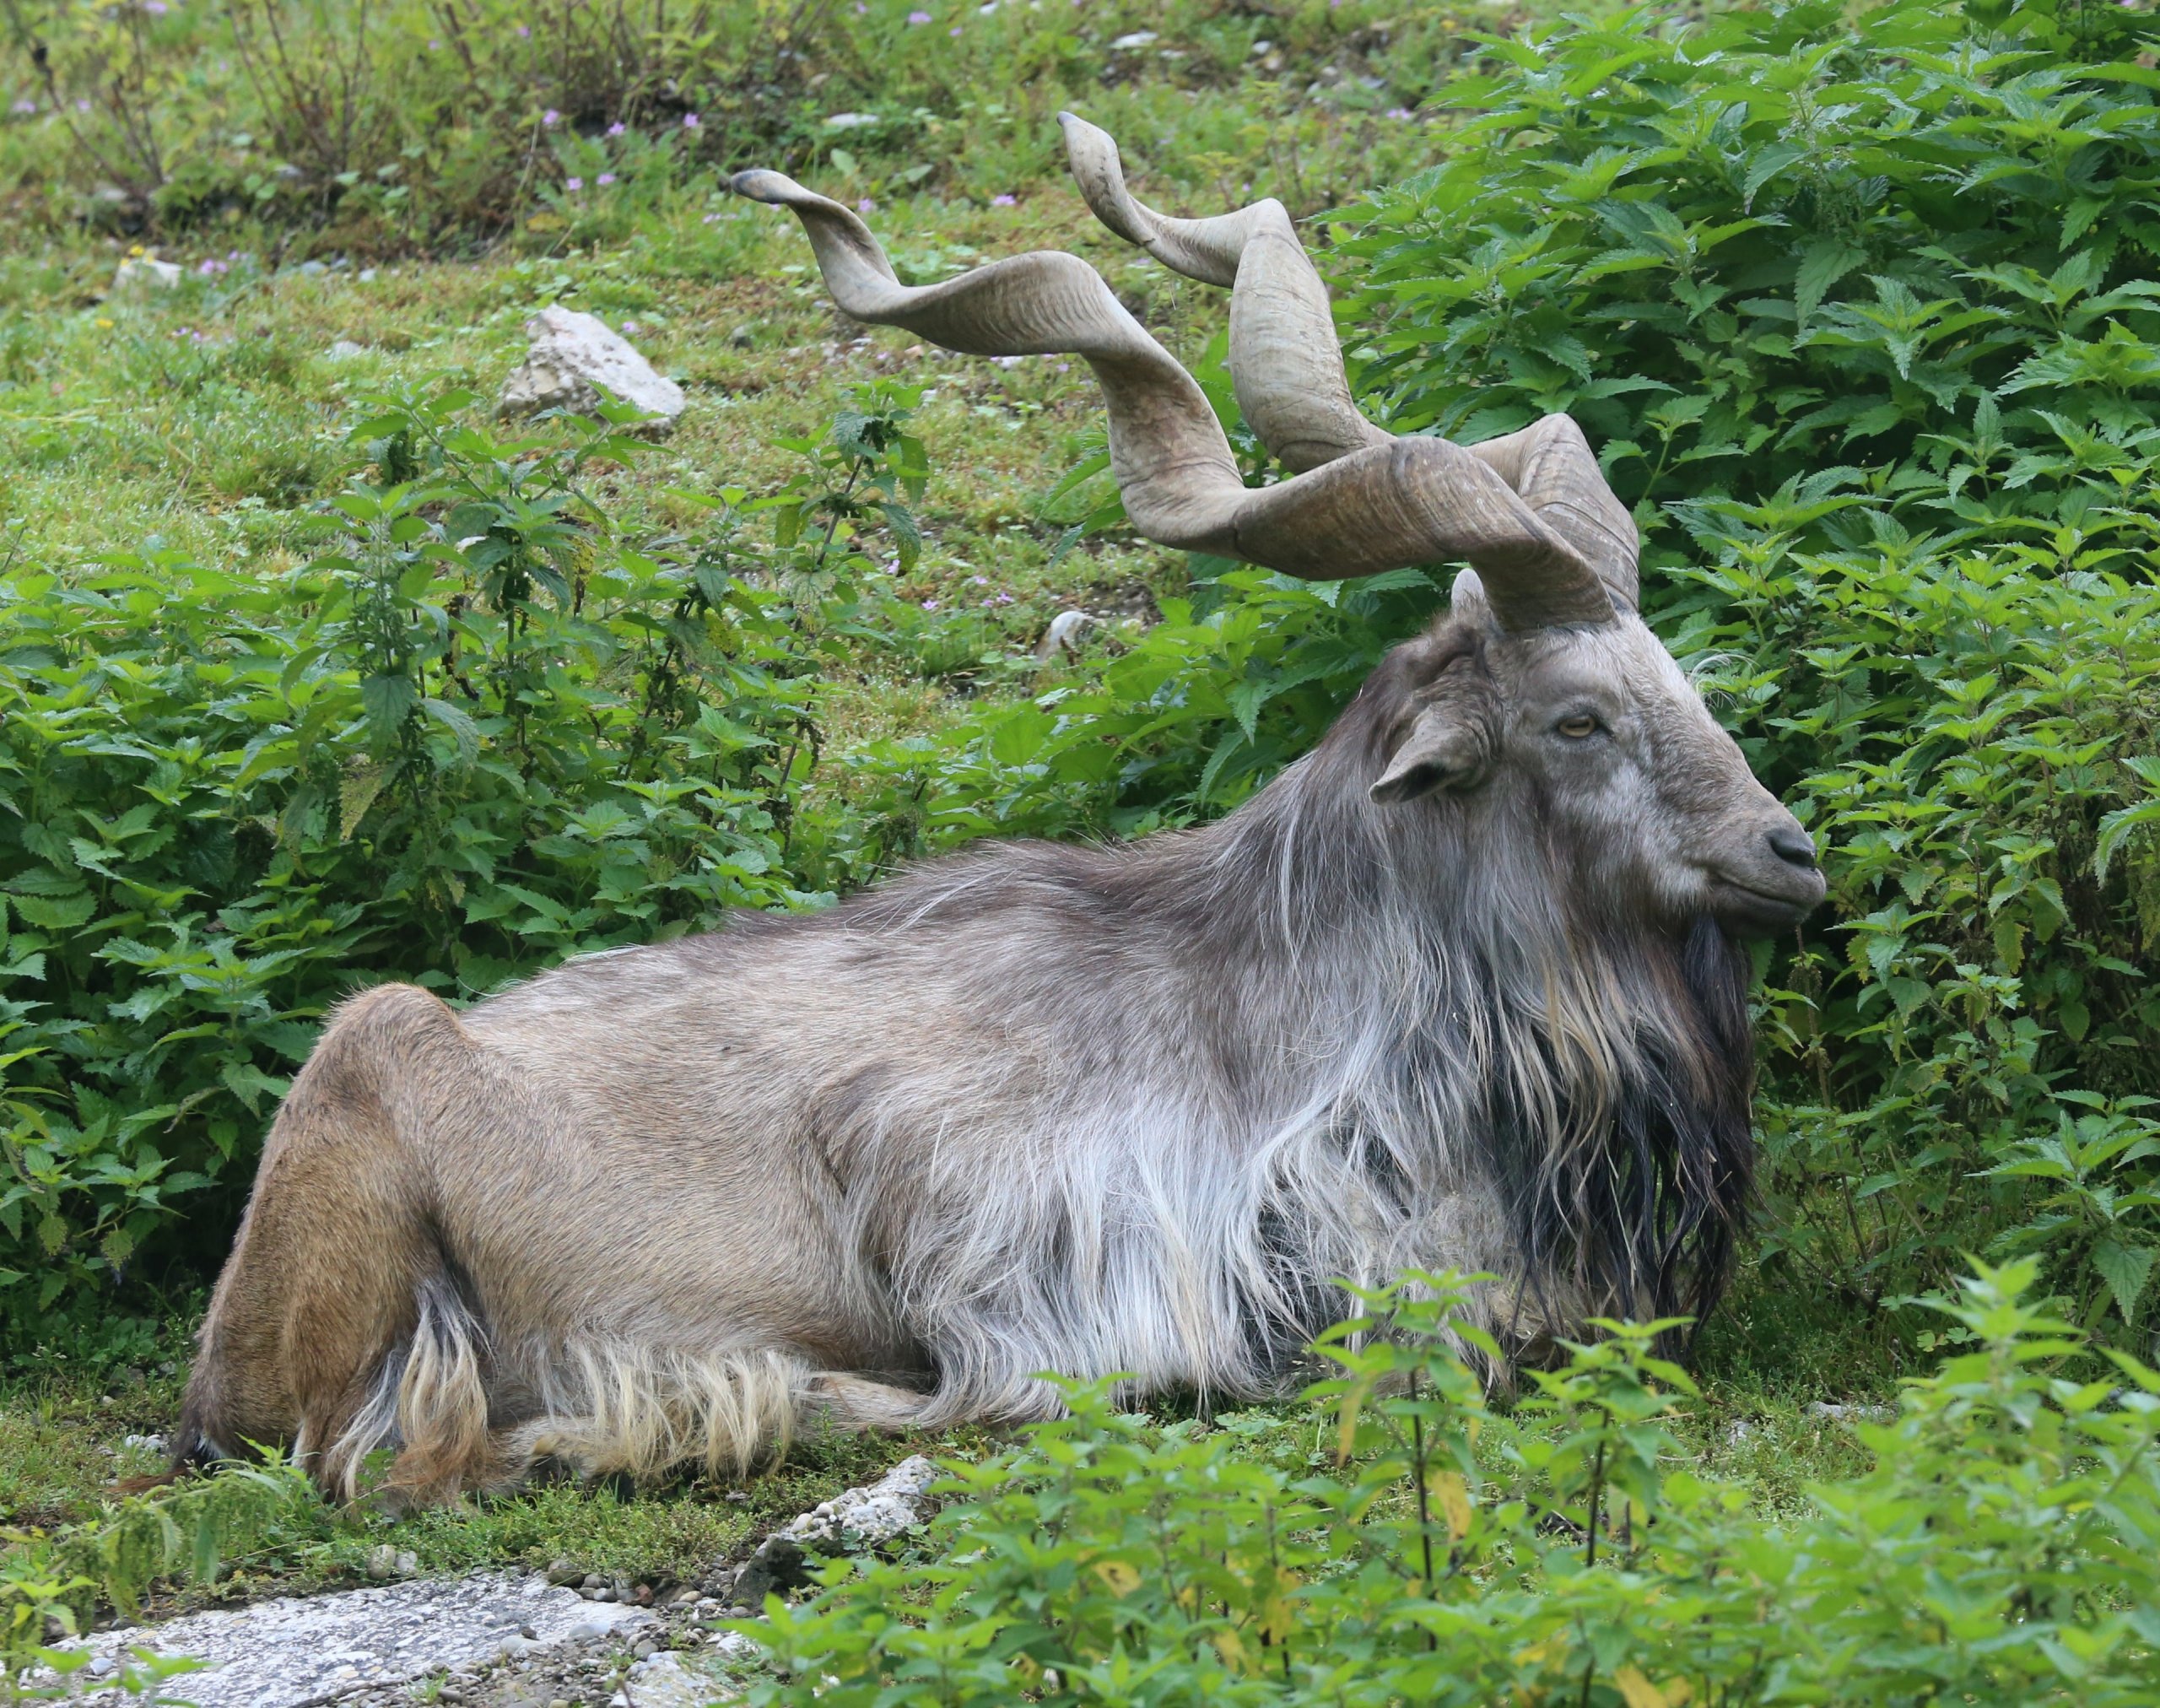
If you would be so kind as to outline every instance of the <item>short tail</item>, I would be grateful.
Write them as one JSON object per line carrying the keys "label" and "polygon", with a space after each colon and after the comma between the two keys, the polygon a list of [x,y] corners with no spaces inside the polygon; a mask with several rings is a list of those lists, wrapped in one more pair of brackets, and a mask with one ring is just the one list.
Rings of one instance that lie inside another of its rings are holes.
{"label": "short tail", "polygon": [[513,1478],[490,1427],[490,1347],[485,1327],[446,1273],[424,1278],[416,1290],[416,1314],[413,1332],[389,1350],[378,1369],[366,1399],[323,1452],[316,1473],[325,1489],[348,1501],[355,1498],[369,1457],[386,1448],[397,1450],[389,1473],[390,1484],[406,1497],[420,1500],[450,1498],[463,1489],[488,1487]]}

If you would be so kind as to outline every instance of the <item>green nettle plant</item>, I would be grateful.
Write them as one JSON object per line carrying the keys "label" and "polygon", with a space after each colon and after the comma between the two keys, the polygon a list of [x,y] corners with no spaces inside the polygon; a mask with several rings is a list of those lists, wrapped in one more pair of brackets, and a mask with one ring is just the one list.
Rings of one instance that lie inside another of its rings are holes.
{"label": "green nettle plant", "polygon": [[950,1467],[947,1504],[916,1555],[829,1565],[816,1599],[739,1627],[766,1646],[779,1677],[749,1690],[752,1703],[939,1708],[1029,1700],[1049,1704],[1549,1704],[1560,1708],[1660,1708],[1771,1700],[1865,1705],[2148,1702],[2160,1685],[2160,1374],[2120,1353],[2104,1379],[2078,1382],[2055,1374],[2077,1337],[2033,1302],[2035,1262],[1979,1268],[1941,1309],[1968,1348],[1908,1386],[1894,1421],[1860,1428],[1875,1467],[1852,1481],[1816,1489],[1800,1516],[1768,1519],[1745,1493],[1677,1468],[1673,1421],[1693,1392],[1682,1375],[1651,1355],[1648,1330],[1619,1329],[1542,1376],[1535,1404],[1498,1413],[1463,1355],[1480,1338],[1452,1319],[1462,1282],[1424,1276],[1368,1299],[1369,1314],[1322,1343],[1340,1373],[1312,1390],[1310,1411],[1234,1414],[1213,1429],[1118,1413],[1099,1391],[1075,1390],[1072,1414],[980,1463]]}
{"label": "green nettle plant", "polygon": [[2160,111],[2139,52],[2146,21],[2114,8],[1897,4],[1862,14],[1806,3],[1732,14],[1678,29],[1644,11],[1490,46],[1496,70],[1455,97],[1470,113],[1442,162],[1385,195],[1346,248],[1368,269],[1348,316],[1365,332],[1365,378],[1396,424],[1478,439],[1558,408],[1576,413],[1646,531],[1652,616],[1725,693],[1756,770],[1795,799],[1828,848],[1835,920],[1772,970],[1774,1257],[1868,1300],[1941,1279],[1961,1244],[2044,1247],[2084,1326],[2120,1334],[2139,1324],[2160,1235],[2150,1191],[2160,1132],[2139,1110],[2160,1045],[2160,999],[2145,970],[2159,927],[2160,611],[2150,576],[2160,327]]}
{"label": "green nettle plant", "polygon": [[[572,952],[656,939],[716,922],[729,906],[798,907],[829,895],[868,855],[844,811],[805,831],[795,808],[820,747],[813,699],[829,637],[873,635],[867,543],[888,538],[911,553],[923,452],[903,426],[908,399],[873,392],[780,499],[686,494],[710,521],[694,538],[624,538],[594,493],[593,467],[638,455],[624,411],[507,441],[466,423],[472,397],[455,387],[375,398],[352,436],[364,467],[324,511],[317,554],[289,574],[235,577],[162,553],[112,559],[86,576],[18,565],[0,587],[0,1315],[19,1332],[89,1307],[132,1267],[179,1257],[173,1200],[185,1198],[198,1263],[221,1250],[267,1118],[332,1004],[364,984],[400,976],[463,1001]],[[777,511],[780,545],[753,544],[760,511]]]}

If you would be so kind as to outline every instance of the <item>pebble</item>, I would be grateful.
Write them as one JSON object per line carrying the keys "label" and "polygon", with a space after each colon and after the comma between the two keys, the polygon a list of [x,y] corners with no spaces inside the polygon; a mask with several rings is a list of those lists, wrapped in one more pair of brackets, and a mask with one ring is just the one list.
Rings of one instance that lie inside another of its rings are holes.
{"label": "pebble", "polygon": [[1824,1417],[1838,1421],[1861,1421],[1873,1423],[1893,1422],[1898,1415],[1896,1408],[1891,1406],[1822,1402],[1811,1402],[1805,1408],[1806,1415]]}

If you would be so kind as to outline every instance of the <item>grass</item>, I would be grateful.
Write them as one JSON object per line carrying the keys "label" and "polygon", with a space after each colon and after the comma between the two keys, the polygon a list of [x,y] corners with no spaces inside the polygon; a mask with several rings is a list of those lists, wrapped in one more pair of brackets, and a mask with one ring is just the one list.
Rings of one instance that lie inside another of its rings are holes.
{"label": "grass", "polygon": [[[309,1535],[285,1535],[227,1562],[214,1584],[167,1584],[146,1607],[155,1616],[200,1606],[350,1586],[366,1581],[370,1553],[383,1546],[413,1555],[421,1573],[452,1574],[495,1566],[544,1570],[564,1561],[625,1586],[648,1585],[657,1593],[702,1581],[791,1518],[914,1452],[974,1459],[1002,1437],[998,1432],[970,1428],[937,1435],[860,1438],[813,1430],[778,1467],[737,1483],[694,1477],[645,1489],[618,1482],[560,1483],[396,1516],[362,1505]],[[1701,1398],[1682,1408],[1675,1430],[1698,1473],[1747,1490],[1752,1508],[1771,1518],[1803,1511],[1811,1484],[1846,1481],[1870,1466],[1848,1420],[1812,1408],[1817,1400],[1876,1403],[1892,1398],[1883,1350],[1828,1316],[1811,1321],[1790,1298],[1746,1284],[1704,1338]],[[46,1356],[0,1382],[0,1532],[49,1532],[98,1522],[121,1498],[116,1484],[162,1469],[161,1452],[139,1439],[170,1430],[184,1383],[187,1322],[176,1318],[154,1333],[154,1349],[172,1356],[148,1366],[122,1361],[143,1343],[136,1334],[98,1357]],[[1287,1403],[1257,1409],[1311,1424],[1311,1414]],[[1157,1407],[1165,1420],[1191,1413],[1173,1400]],[[1323,1453],[1333,1435],[1323,1427],[1312,1446]]]}
{"label": "grass", "polygon": [[[690,397],[680,429],[657,452],[602,476],[606,505],[629,527],[694,527],[700,513],[683,493],[773,489],[800,465],[786,440],[817,436],[859,381],[888,377],[923,390],[916,425],[932,456],[921,558],[899,591],[952,620],[953,669],[926,676],[869,649],[835,654],[821,706],[838,776],[850,746],[901,735],[935,736],[970,693],[1024,691],[1008,677],[979,684],[964,666],[985,649],[1026,650],[1057,610],[1077,606],[1133,622],[1183,581],[1175,555],[1113,537],[1058,558],[1056,545],[1090,495],[1050,498],[1061,476],[1100,441],[1099,406],[1083,367],[1047,358],[1002,365],[948,356],[896,332],[856,328],[829,306],[792,219],[730,197],[708,172],[589,243],[563,219],[459,257],[265,266],[283,240],[274,230],[221,227],[175,251],[191,268],[178,289],[123,298],[105,295],[127,241],[51,232],[0,257],[0,561],[28,541],[43,560],[88,565],[102,553],[162,544],[219,565],[274,570],[306,554],[311,506],[335,489],[347,424],[364,396],[456,375],[487,396],[521,354],[525,318],[552,301],[595,312],[624,331]],[[379,1543],[411,1550],[429,1572],[570,1559],[587,1570],[657,1586],[694,1578],[784,1520],[910,1451],[973,1452],[980,1435],[921,1440],[817,1439],[739,1492],[697,1481],[652,1491],[566,1485],[400,1518],[356,1514],[326,1542],[242,1560],[214,1592],[228,1598],[354,1581]],[[1212,212],[1236,196],[1282,190],[1307,209],[1417,165],[1443,132],[1286,96],[1297,67],[1194,91],[1169,59],[1105,89],[1090,114],[1125,132],[1139,191],[1183,211]],[[876,203],[868,217],[906,276],[921,279],[1031,247],[1072,248],[1092,261],[1175,353],[1197,362],[1221,320],[1222,303],[1102,233],[1055,171],[1039,101],[953,117],[972,126],[973,193],[906,189],[879,161],[825,159],[802,173],[819,187]],[[0,1382],[0,1524],[48,1528],[94,1520],[118,1479],[156,1469],[157,1452],[126,1440],[170,1430],[186,1370],[186,1322],[122,1330],[100,1357],[46,1353]],[[1860,1458],[1844,1426],[1805,1409],[1814,1398],[1853,1398],[1854,1370],[1884,1369],[1884,1350],[1762,1290],[1745,1294],[1707,1338],[1706,1392],[1685,1433],[1707,1468],[1747,1481],[1765,1511],[1794,1507],[1809,1479],[1850,1474]],[[1228,25],[1181,0],[1153,24],[1169,41]],[[1250,19],[1215,57],[1251,64]],[[1006,145],[1001,206],[986,191],[999,138]]]}

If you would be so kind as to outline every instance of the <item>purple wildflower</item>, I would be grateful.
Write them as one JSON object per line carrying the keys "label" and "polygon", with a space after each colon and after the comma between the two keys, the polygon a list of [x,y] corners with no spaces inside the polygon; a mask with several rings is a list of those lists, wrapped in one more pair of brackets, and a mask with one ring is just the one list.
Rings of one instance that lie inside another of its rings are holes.
{"label": "purple wildflower", "polygon": [[170,8],[165,0],[143,0],[142,10],[148,15],[153,17],[163,17]]}
{"label": "purple wildflower", "polygon": [[960,26],[956,24],[949,29],[948,36],[958,38],[962,33]]}
{"label": "purple wildflower", "polygon": [[906,21],[911,26],[918,26],[929,24],[933,20],[930,13],[918,9],[909,14]]}
{"label": "purple wildflower", "polygon": [[694,111],[683,115],[682,124],[685,130],[696,130],[701,128],[701,116]]}
{"label": "purple wildflower", "polygon": [[430,38],[428,44],[429,51],[432,52],[440,52],[442,49],[442,44],[439,38]]}
{"label": "purple wildflower", "polygon": [[618,138],[626,133],[627,127],[623,122],[618,121],[607,128],[605,134],[609,138]]}
{"label": "purple wildflower", "polygon": [[928,612],[934,612],[939,608],[939,602],[934,599],[926,599],[922,604],[922,608]]}
{"label": "purple wildflower", "polygon": [[1001,193],[991,197],[991,205],[997,207],[1010,207],[1017,205],[1017,197],[1009,193]]}
{"label": "purple wildflower", "polygon": [[1384,116],[1394,121],[1407,121],[1412,118],[1413,115],[1411,110],[1398,106],[1388,110]]}
{"label": "purple wildflower", "polygon": [[572,176],[565,179],[565,187],[570,191],[574,192],[581,191],[584,187],[584,179],[580,176]]}
{"label": "purple wildflower", "polygon": [[858,200],[857,211],[862,214],[874,213],[877,205],[872,198],[867,196]]}
{"label": "purple wildflower", "polygon": [[530,26],[521,24],[516,26],[516,33],[521,38],[529,40],[531,34]]}
{"label": "purple wildflower", "polygon": [[611,172],[603,172],[597,176],[596,184],[600,186],[609,186],[617,181],[616,176]]}
{"label": "purple wildflower", "polygon": [[552,128],[559,122],[561,116],[557,110],[550,108],[543,111],[542,117],[543,127]]}
{"label": "purple wildflower", "polygon": [[28,99],[22,99],[14,102],[11,111],[15,115],[26,116],[35,115],[37,109],[35,101]]}

